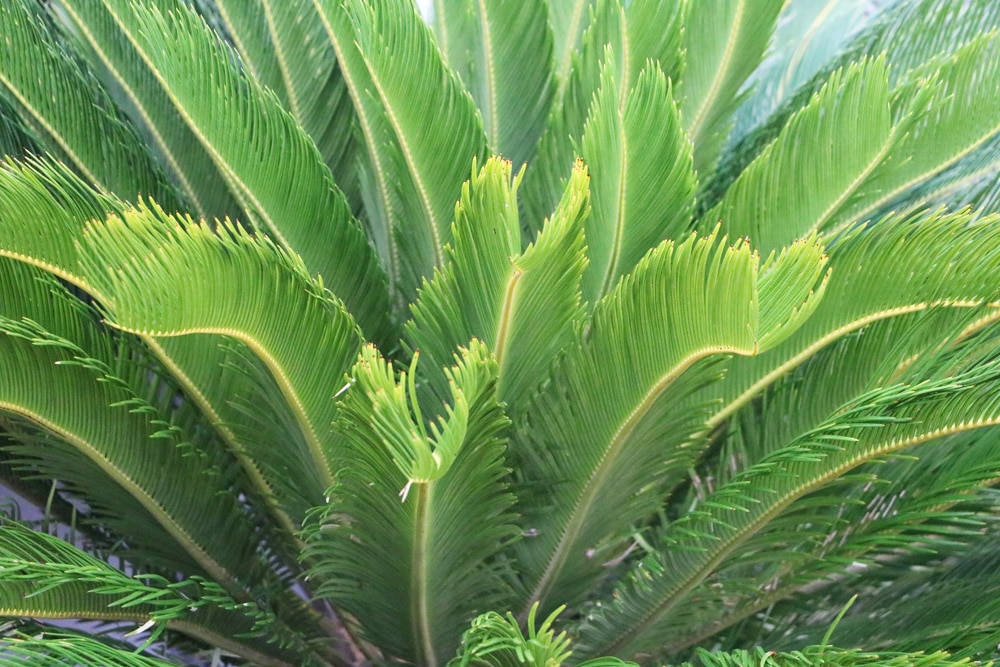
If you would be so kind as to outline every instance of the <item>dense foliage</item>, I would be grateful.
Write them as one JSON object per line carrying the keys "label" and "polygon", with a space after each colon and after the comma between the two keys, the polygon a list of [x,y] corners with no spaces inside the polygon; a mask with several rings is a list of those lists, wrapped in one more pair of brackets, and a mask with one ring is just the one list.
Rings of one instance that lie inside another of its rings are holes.
{"label": "dense foliage", "polygon": [[436,0],[428,23],[408,0],[4,0],[0,5],[0,184],[0,617],[0,662],[6,665],[521,665],[699,662],[704,665],[953,665],[989,656],[1000,639],[1000,579],[996,491],[1000,473],[1000,220],[994,213],[1000,188],[1000,6],[992,0],[753,0]]}

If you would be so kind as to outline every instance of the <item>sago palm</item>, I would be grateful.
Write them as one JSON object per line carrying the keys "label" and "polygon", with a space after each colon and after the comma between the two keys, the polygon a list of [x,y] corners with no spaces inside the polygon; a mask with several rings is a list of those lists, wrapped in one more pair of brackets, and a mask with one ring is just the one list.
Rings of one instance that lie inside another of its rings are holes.
{"label": "sago palm", "polygon": [[855,1],[740,0],[435,0],[427,23],[409,0],[4,0],[0,8],[0,222],[0,477],[5,487],[0,532],[0,659],[2,665],[529,665],[650,663],[938,665],[988,657],[1000,636],[1000,549],[995,487],[1000,474],[1000,218],[994,216],[1000,194],[1000,6],[992,0]]}

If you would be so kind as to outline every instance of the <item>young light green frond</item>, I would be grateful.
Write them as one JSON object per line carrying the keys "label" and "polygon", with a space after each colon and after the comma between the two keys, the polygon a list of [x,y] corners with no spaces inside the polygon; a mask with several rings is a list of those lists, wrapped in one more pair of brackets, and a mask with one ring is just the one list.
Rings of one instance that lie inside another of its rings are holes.
{"label": "young light green frond", "polygon": [[531,388],[539,383],[559,350],[571,340],[573,325],[580,316],[579,283],[584,264],[582,223],[588,211],[587,171],[578,164],[562,204],[533,245],[520,255],[520,229],[516,196],[520,175],[512,179],[511,163],[492,157],[464,187],[453,228],[453,246],[448,248],[449,263],[424,288],[413,308],[414,319],[405,327],[408,347],[419,351],[427,366],[425,377],[433,394],[444,401],[448,393],[442,366],[449,362],[455,350],[473,337],[488,343],[499,364],[498,395],[509,405],[523,402]]}
{"label": "young light green frond", "polygon": [[[319,591],[358,618],[366,634],[392,655],[424,665],[441,665],[455,652],[462,631],[472,617],[496,605],[509,604],[509,588],[500,576],[502,565],[493,558],[515,536],[510,509],[513,499],[506,490],[501,434],[508,424],[495,397],[495,364],[484,345],[475,341],[460,352],[449,374],[454,383],[453,405],[439,427],[430,426],[441,460],[454,457],[435,479],[422,481],[409,478],[416,457],[386,441],[387,432],[400,433],[404,421],[411,438],[427,438],[428,430],[412,402],[413,375],[394,379],[390,369],[367,347],[355,370],[356,383],[343,394],[337,430],[344,441],[343,462],[350,462],[331,491],[332,498],[309,531],[310,557]],[[387,404],[387,393],[400,390],[409,406],[397,399],[394,409]],[[464,429],[452,428],[450,422],[461,415]]]}
{"label": "young light green frond", "polygon": [[710,494],[698,508],[664,529],[663,539],[671,546],[646,560],[641,570],[616,592],[615,601],[588,619],[588,653],[629,655],[661,645],[663,628],[682,601],[733,553],[804,498],[866,462],[875,461],[935,438],[1000,422],[1000,403],[997,399],[998,368],[995,361],[982,367],[973,367],[952,378],[919,383],[891,385],[866,394],[816,428],[760,460]]}
{"label": "young light green frond", "polygon": [[[570,75],[574,53],[579,48],[581,39],[597,0],[568,0],[564,2],[548,2],[549,24],[553,34],[553,61],[555,78],[561,92]],[[556,95],[558,100],[562,95]]]}
{"label": "young light green frond", "polygon": [[582,291],[585,300],[594,304],[612,289],[621,276],[628,273],[649,249],[666,238],[678,238],[688,230],[693,209],[696,183],[692,165],[691,145],[685,132],[668,82],[655,62],[649,61],[632,88],[623,92],[626,83],[617,79],[607,56],[601,78],[601,89],[595,96],[581,142],[581,151],[592,175],[592,215],[587,219],[586,232],[589,265],[584,275]]}
{"label": "young light green frond", "polygon": [[571,657],[570,641],[564,632],[557,634],[552,628],[554,621],[566,607],[561,607],[552,613],[537,627],[535,620],[538,607],[537,602],[530,610],[526,623],[527,638],[512,614],[508,613],[505,617],[495,612],[487,612],[474,619],[470,628],[463,634],[462,643],[457,656],[448,662],[448,667],[467,667],[471,665],[487,665],[493,667],[519,667],[525,663],[542,667],[559,667]]}
{"label": "young light green frond", "polygon": [[[24,164],[0,162],[0,254],[40,267],[86,291],[102,302],[106,298],[84,275],[79,263],[78,243],[82,238],[86,223],[124,209],[121,202],[95,192],[67,169],[59,164],[33,160]],[[260,382],[250,386],[236,373],[228,371],[233,359],[216,338],[195,336],[179,339],[145,340],[163,365],[206,414],[208,419],[237,455],[252,478],[262,498],[271,499],[273,485],[281,484],[280,479],[265,479],[256,467],[267,460],[266,454],[258,462],[247,456],[247,449],[257,454],[272,448],[263,445],[259,431],[242,431],[237,437],[230,426],[244,421],[230,406],[231,396],[245,397],[245,401],[258,402]],[[294,524],[289,515],[300,522],[307,508],[322,499],[320,487],[308,503],[291,500],[297,495],[285,493],[276,505],[273,499],[263,501],[272,507],[279,524],[291,532]],[[26,220],[32,221],[31,225],[20,224]]]}
{"label": "young light green frond", "polygon": [[[526,485],[554,485],[559,491],[524,506],[525,522],[535,536],[525,541],[518,554],[530,592],[528,601],[572,600],[602,572],[601,562],[617,554],[611,550],[631,523],[654,511],[658,502],[657,485],[688,467],[676,435],[686,424],[672,423],[674,444],[661,439],[672,430],[653,425],[664,420],[684,421],[684,416],[670,413],[667,406],[694,390],[685,380],[702,382],[701,373],[684,373],[699,361],[719,354],[755,355],[773,332],[762,330],[758,258],[745,241],[729,247],[714,235],[703,239],[692,236],[678,245],[666,241],[648,254],[597,306],[581,340],[560,365],[551,385],[559,389],[539,394],[532,406],[531,428],[525,430],[514,454],[539,460],[537,469],[526,467]],[[797,308],[808,303],[825,261],[820,247],[805,245],[793,248],[777,261],[799,264],[801,255],[812,258],[813,266],[787,278],[784,288],[802,300],[795,305],[783,299],[786,323],[798,318]],[[782,326],[770,315],[767,324]]]}
{"label": "young light green frond", "polygon": [[[704,428],[709,431],[771,384],[827,345],[876,321],[935,308],[971,309],[993,303],[1000,298],[997,289],[1000,279],[993,271],[997,234],[996,226],[988,219],[969,225],[969,212],[960,213],[888,217],[828,246],[831,274],[825,297],[805,324],[767,356],[753,359],[733,359],[724,383],[711,390],[711,396],[723,397],[723,402]],[[895,277],[890,282],[884,279],[887,274]]]}
{"label": "young light green frond", "polygon": [[708,0],[692,2],[684,31],[684,46],[686,53],[686,64],[679,92],[681,114],[694,147],[694,169],[705,180],[715,169],[716,163],[732,124],[732,116],[743,99],[739,92],[744,83],[761,61],[770,41],[783,0],[770,0],[760,3],[752,3],[745,0]]}
{"label": "young light green frond", "polygon": [[282,104],[312,139],[330,170],[339,189],[343,191],[353,211],[358,213],[362,206],[356,162],[357,158],[356,119],[347,88],[338,68],[334,51],[311,0],[216,0],[215,4],[229,36],[239,52],[244,66],[261,85],[275,92]]}
{"label": "young light green frond", "polygon": [[0,7],[0,32],[6,36],[0,44],[0,87],[16,105],[24,119],[29,122],[47,149],[62,157],[89,182],[130,201],[137,201],[140,196],[152,196],[169,208],[176,204],[175,194],[140,141],[134,129],[120,116],[110,96],[93,75],[82,67],[59,42],[51,23],[37,4],[23,0],[15,0]]}
{"label": "young light green frond", "polygon": [[[196,134],[226,180],[232,192],[256,226],[273,237],[280,246],[301,256],[310,273],[321,275],[325,284],[347,305],[369,338],[382,341],[390,328],[387,285],[374,252],[312,141],[269,93],[239,71],[229,50],[198,16],[183,6],[164,15],[153,6],[140,7],[125,0],[107,0],[106,4],[189,128]],[[229,114],[218,114],[218,108],[228,108]],[[283,178],[281,174],[294,174],[295,178]]]}
{"label": "young light green frond", "polygon": [[703,227],[711,227],[721,221],[724,229],[736,235],[747,236],[765,251],[769,251],[826,225],[887,156],[900,140],[903,128],[894,128],[891,114],[887,68],[882,58],[853,65],[834,74],[808,105],[790,119],[776,140],[755,159],[733,184],[719,203],[703,217]]}
{"label": "young light green frond", "polygon": [[335,411],[333,396],[361,346],[357,326],[341,304],[309,277],[302,263],[263,238],[253,238],[231,224],[224,224],[216,235],[204,225],[167,216],[154,209],[133,209],[118,217],[89,226],[82,246],[87,276],[107,297],[105,305],[115,326],[153,338],[198,334],[213,334],[233,337],[247,345],[267,366],[296,417],[309,451],[287,453],[299,467],[301,485],[319,495],[330,485],[333,473],[329,458],[335,445],[331,432]]}
{"label": "young light green frond", "polygon": [[[97,325],[72,297],[37,269],[6,259],[0,265],[3,272],[2,355],[3,394],[0,405],[6,411],[26,419],[67,442],[142,505],[174,541],[173,554],[179,554],[182,567],[193,563],[232,591],[241,590],[243,577],[254,577],[256,542],[248,519],[232,495],[217,496],[228,487],[226,478],[204,470],[204,463],[167,415],[162,415],[117,373],[108,338],[95,330]],[[61,391],[70,392],[78,399],[70,404],[56,398]],[[199,508],[212,503],[218,510],[205,517]],[[58,453],[41,451],[37,455],[43,458]],[[164,469],[172,470],[171,475],[162,475]]]}
{"label": "young light green frond", "polygon": [[[808,647],[801,651],[777,652],[759,647],[751,651],[743,649],[717,652],[699,648],[697,664],[703,667],[776,667],[826,665],[836,665],[840,667],[972,667],[975,663],[966,659],[954,658],[946,652],[914,652],[910,653],[894,652],[867,652],[856,649],[843,649],[824,644]],[[692,667],[693,663],[683,663],[680,667]]]}
{"label": "young light green frond", "polygon": [[1000,92],[1000,32],[994,31],[963,46],[943,64],[929,72],[920,68],[899,87],[930,85],[927,79],[939,80],[931,106],[908,128],[905,137],[872,173],[849,201],[831,217],[830,224],[835,229],[842,229],[880,212],[890,201],[951,166],[995,136],[1000,127],[1000,113],[994,103]]}
{"label": "young light green frond", "polygon": [[[167,174],[197,215],[204,218],[238,216],[239,208],[229,191],[224,180],[190,128],[185,124],[156,80],[116,23],[116,17],[99,1],[67,0],[59,3],[59,14],[69,20],[72,33],[96,73],[110,89],[119,92],[127,102],[123,108],[161,160]],[[143,193],[158,201],[155,193]]]}
{"label": "young light green frond", "polygon": [[474,103],[445,65],[429,31],[411,3],[388,4],[366,0],[314,0],[335,51],[359,115],[373,181],[368,197],[383,214],[382,228],[389,239],[389,261],[395,266],[396,286],[404,300],[411,300],[420,281],[443,263],[443,247],[450,239],[448,223],[471,157],[485,158],[486,140]]}

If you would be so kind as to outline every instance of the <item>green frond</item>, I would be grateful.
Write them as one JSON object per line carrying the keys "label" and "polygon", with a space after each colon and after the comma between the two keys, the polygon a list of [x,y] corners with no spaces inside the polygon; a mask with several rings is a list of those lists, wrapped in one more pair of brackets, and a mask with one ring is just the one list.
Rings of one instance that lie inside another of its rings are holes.
{"label": "green frond", "polygon": [[[110,90],[118,92],[126,102],[121,108],[129,116],[146,142],[159,157],[162,166],[177,189],[200,218],[239,216],[239,207],[228,191],[224,180],[190,128],[185,124],[165,93],[116,23],[116,18],[101,1],[68,0],[59,4],[59,16],[67,18],[72,29],[68,31],[87,58],[94,72]],[[159,202],[155,193],[142,193]]]}
{"label": "green frond", "polygon": [[263,86],[273,91],[302,128],[312,139],[355,214],[361,213],[362,205],[356,162],[360,147],[355,136],[357,122],[345,81],[340,73],[332,46],[311,0],[216,0],[215,4],[228,36],[240,54],[244,68]]}
{"label": "green frond", "polygon": [[564,632],[558,634],[551,628],[556,618],[565,608],[561,606],[536,627],[535,617],[538,607],[537,602],[530,610],[526,623],[528,634],[526,638],[513,614],[508,613],[505,617],[495,612],[488,612],[476,618],[469,629],[464,633],[458,655],[448,663],[448,667],[467,667],[472,664],[496,667],[519,667],[525,664],[537,665],[541,667],[559,667],[571,656],[570,643]]}
{"label": "green frond", "polygon": [[656,62],[667,78],[675,81],[683,67],[683,54],[678,50],[669,51],[680,43],[688,3],[682,0],[636,0],[625,6],[618,0],[599,0],[594,7],[578,53],[574,58],[570,77],[563,85],[553,104],[534,162],[529,165],[526,177],[523,202],[528,228],[537,230],[559,201],[566,185],[566,167],[578,156],[586,122],[602,80],[602,71],[610,69],[622,100],[636,85],[641,73],[651,61]]}
{"label": "green frond", "polygon": [[[256,576],[254,531],[235,498],[228,494],[220,496],[227,488],[225,476],[213,475],[177,427],[136,392],[122,374],[108,338],[73,297],[38,270],[6,259],[0,265],[4,275],[0,345],[4,347],[2,409],[27,419],[64,440],[134,498],[151,515],[173,541],[172,555],[179,559],[179,567],[205,571],[231,590],[242,590],[241,579]],[[78,398],[71,404],[57,399],[63,391]],[[58,451],[40,450],[35,457],[59,456]],[[218,510],[205,516],[199,507],[211,504]],[[172,470],[171,475],[162,475],[164,469]]]}
{"label": "green frond", "polygon": [[135,131],[118,112],[109,94],[91,73],[83,68],[60,42],[52,24],[37,3],[15,0],[0,7],[0,32],[6,36],[0,46],[0,88],[19,110],[22,118],[28,121],[47,149],[62,157],[89,182],[130,201],[137,201],[139,197],[152,196],[165,206],[172,207],[176,202],[175,194],[140,141]]}
{"label": "green frond", "polygon": [[[632,523],[654,512],[659,502],[658,486],[687,468],[688,461],[675,436],[699,416],[694,410],[675,414],[669,407],[695,389],[689,383],[703,381],[698,372],[684,373],[698,362],[720,354],[753,355],[776,343],[800,324],[818,301],[825,257],[816,243],[797,244],[761,269],[758,258],[745,241],[729,246],[715,235],[702,239],[692,236],[682,243],[665,242],[649,253],[596,307],[582,339],[559,365],[549,391],[539,394],[532,406],[531,423],[513,453],[537,459],[537,466],[525,466],[525,486],[546,485],[559,490],[527,503],[522,511],[533,535],[517,552],[530,592],[527,601],[572,601],[602,573],[601,563],[616,555],[617,542]],[[673,446],[662,438],[672,432]],[[656,423],[673,420],[670,429]],[[786,262],[799,270],[784,271]]]}
{"label": "green frond", "polygon": [[[779,652],[771,651],[759,647],[753,650],[738,649],[726,652],[712,652],[699,648],[697,664],[703,667],[810,667],[814,665],[835,665],[839,667],[970,667],[977,664],[966,658],[954,658],[946,652],[919,652],[906,653],[900,652],[868,652],[856,649],[842,649],[823,644],[806,648],[800,651]],[[693,663],[683,663],[680,667],[693,667]]]}
{"label": "green frond", "polygon": [[484,345],[475,341],[456,355],[456,364],[447,372],[452,386],[451,403],[438,421],[425,424],[415,403],[413,370],[397,379],[371,347],[365,348],[354,371],[355,381],[343,396],[337,427],[344,444],[341,456],[345,465],[336,485],[330,489],[331,503],[320,511],[317,524],[310,527],[312,574],[319,583],[317,590],[359,619],[366,635],[395,656],[424,665],[443,664],[456,650],[462,629],[476,615],[509,601],[509,588],[501,576],[504,564],[494,559],[516,534],[509,509],[513,499],[506,490],[502,434],[508,423],[495,397],[495,364]]}
{"label": "green frond", "polygon": [[115,647],[84,635],[63,630],[56,630],[41,634],[17,632],[0,636],[0,653],[9,667],[61,667],[67,664],[82,664],[103,665],[107,667],[176,667],[173,663],[158,659],[137,654],[123,647]]}
{"label": "green frond", "polygon": [[783,4],[783,0],[768,0],[762,3],[753,3],[746,0],[701,0],[692,2],[684,27],[683,46],[686,53],[686,63],[678,95],[682,117],[694,148],[694,169],[705,180],[715,169],[718,158],[732,125],[732,116],[742,101],[740,90],[747,79],[762,60]]}
{"label": "green frond", "polygon": [[750,539],[796,505],[798,501],[865,463],[879,460],[913,446],[946,435],[1000,423],[1000,403],[997,398],[998,367],[994,361],[944,379],[892,385],[872,391],[784,447],[764,457],[707,496],[695,509],[665,528],[661,538],[671,547],[647,558],[637,572],[616,592],[615,599],[588,617],[588,653],[628,655],[661,645],[664,626],[693,589]]}
{"label": "green frond", "polygon": [[[180,339],[143,339],[166,369],[207,415],[208,419],[238,457],[252,479],[258,495],[270,508],[277,521],[290,533],[307,509],[322,498],[321,489],[313,489],[311,500],[302,503],[297,475],[274,474],[285,469],[284,457],[279,457],[276,465],[267,465],[275,458],[267,437],[283,420],[271,419],[266,430],[242,429],[238,426],[245,421],[238,409],[239,403],[266,404],[268,395],[280,394],[266,378],[246,382],[245,373],[235,370],[247,366],[214,336],[191,336]],[[124,209],[124,203],[95,192],[64,167],[56,163],[33,161],[23,164],[0,163],[0,254],[40,267],[86,291],[102,301],[106,298],[83,274],[79,261],[79,247],[86,223]],[[296,424],[293,429],[282,431],[278,440],[295,439],[299,430]],[[270,468],[266,479],[257,465]],[[32,220],[32,225],[18,224],[24,220]],[[237,400],[235,408],[230,402],[235,396]],[[253,414],[265,414],[258,407]],[[271,498],[273,492],[281,497]]]}
{"label": "green frond", "polygon": [[575,325],[582,316],[578,286],[585,262],[581,222],[588,213],[588,172],[578,164],[560,206],[534,244],[520,254],[520,230],[516,193],[521,175],[511,179],[511,163],[492,157],[464,186],[453,229],[453,244],[448,249],[448,263],[424,288],[413,308],[413,319],[405,328],[407,345],[419,351],[429,369],[424,373],[433,394],[442,399],[448,394],[442,367],[450,361],[455,351],[473,337],[486,342],[498,360],[498,396],[511,407],[524,405],[530,392],[541,381],[558,352],[572,340]]}
{"label": "green frond", "polygon": [[[763,390],[828,344],[877,321],[935,308],[952,308],[962,311],[970,311],[997,302],[999,278],[993,274],[997,227],[988,219],[969,225],[969,212],[943,213],[928,215],[890,216],[838,241],[827,248],[832,269],[825,297],[803,326],[769,355],[752,359],[733,359],[724,383],[707,392],[723,400],[704,428],[709,432]],[[958,312],[953,316],[960,319],[971,316]],[[886,275],[896,276],[892,281],[883,280]],[[908,267],[905,273],[898,271],[899,266]]]}
{"label": "green frond", "polygon": [[[888,74],[885,62],[882,58],[862,62],[835,73],[808,105],[788,121],[778,138],[753,161],[729,189],[721,202],[704,216],[702,226],[709,228],[721,222],[725,230],[739,236],[747,236],[764,250],[770,250],[825,226],[899,141],[907,126],[894,127],[889,102]],[[921,101],[926,104],[926,92]]]}
{"label": "green frond", "polygon": [[474,103],[443,62],[430,32],[411,3],[389,4],[367,0],[314,0],[329,38],[333,44],[359,118],[368,156],[365,200],[375,232],[400,304],[411,301],[421,280],[443,263],[443,247],[450,239],[448,224],[471,158],[485,159],[486,139]]}
{"label": "green frond", "polygon": [[[319,274],[328,288],[343,300],[370,339],[381,341],[390,331],[387,287],[375,254],[312,141],[269,93],[239,71],[229,50],[198,16],[183,6],[164,15],[154,6],[134,6],[127,0],[107,0],[106,5],[189,127],[201,141],[229,185],[231,191],[257,227],[274,238],[280,247],[300,255],[311,274]],[[295,174],[295,178],[281,178],[280,174]],[[230,109],[228,114],[217,113],[219,108]]]}
{"label": "green frond", "polygon": [[695,176],[692,167],[691,145],[683,128],[670,86],[658,66],[651,60],[639,75],[633,88],[626,89],[626,82],[617,80],[612,66],[602,69],[601,88],[595,96],[582,137],[581,151],[592,175],[592,215],[585,221],[589,264],[584,276],[582,288],[584,299],[594,304],[612,289],[621,276],[628,273],[649,249],[667,238],[678,238],[687,231],[694,206]]}
{"label": "green frond", "polygon": [[857,192],[831,220],[834,229],[841,229],[878,213],[891,201],[956,163],[995,136],[1000,127],[1000,113],[993,102],[1000,93],[1000,31],[993,31],[961,47],[944,62],[915,70],[900,86],[933,87],[936,93],[927,111],[920,114],[903,139],[865,180]]}
{"label": "green frond", "polygon": [[223,224],[216,235],[204,225],[164,215],[160,210],[142,208],[88,226],[82,249],[86,273],[106,298],[104,303],[115,326],[153,338],[198,334],[212,334],[233,337],[248,346],[268,368],[293,411],[309,450],[286,452],[300,474],[300,485],[320,495],[333,481],[330,459],[335,443],[330,430],[336,411],[332,398],[360,348],[359,330],[344,306],[310,278],[300,260],[283,252],[263,238],[254,238],[231,224]]}
{"label": "green frond", "polygon": [[[870,25],[877,15],[872,13],[864,0],[791,0],[783,6],[772,40],[774,46],[748,80],[747,85],[751,88],[736,115],[736,122],[729,142],[738,141],[762,123],[795,93],[818,73],[826,68],[857,33]],[[881,50],[872,48],[864,53],[878,54]]]}
{"label": "green frond", "polygon": [[[132,622],[139,626],[132,631],[139,633],[152,630],[146,644],[156,641],[168,627],[218,643],[261,664],[285,664],[300,656],[288,651],[278,650],[257,636],[264,623],[275,623],[274,615],[238,602],[215,583],[196,577],[173,582],[156,574],[127,574],[55,537],[11,522],[1,521],[0,529],[0,615],[60,619],[69,618]],[[271,628],[278,637],[277,626]]]}
{"label": "green frond", "polygon": [[553,35],[553,55],[554,73],[557,84],[561,91],[570,75],[575,51],[579,48],[581,39],[597,0],[568,0],[564,2],[548,2],[549,22]]}
{"label": "green frond", "polygon": [[[544,128],[554,93],[552,66],[552,32],[548,20],[546,3],[542,0],[527,0],[515,4],[494,0],[466,1],[455,3],[439,3],[441,17],[436,17],[436,24],[457,24],[456,29],[448,31],[448,62],[458,72],[480,111],[490,151],[504,156],[519,167],[533,157],[537,142]],[[453,42],[461,34],[462,44]]]}

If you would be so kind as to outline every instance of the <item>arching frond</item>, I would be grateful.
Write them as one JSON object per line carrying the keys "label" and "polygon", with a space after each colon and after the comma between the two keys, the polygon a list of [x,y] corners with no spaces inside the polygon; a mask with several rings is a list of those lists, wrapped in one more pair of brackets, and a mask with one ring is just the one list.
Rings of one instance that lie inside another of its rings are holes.
{"label": "arching frond", "polygon": [[[382,340],[389,332],[387,289],[378,261],[361,228],[311,140],[271,95],[237,69],[227,48],[194,12],[182,7],[164,15],[153,6],[141,7],[124,0],[107,0],[108,7],[185,122],[198,137],[228,182],[231,191],[257,227],[269,234],[282,247],[301,256],[311,274],[320,274],[325,284],[345,303],[371,339]],[[228,114],[218,114],[218,107],[230,109]],[[277,174],[296,174],[291,180]]]}
{"label": "arching frond", "polygon": [[[333,481],[331,425],[335,414],[333,396],[361,346],[359,330],[345,308],[308,275],[302,263],[262,238],[255,238],[231,225],[224,225],[217,236],[205,226],[167,216],[154,209],[135,209],[101,223],[91,224],[84,239],[83,260],[91,282],[98,285],[115,326],[153,338],[197,334],[229,335],[247,345],[266,365],[293,411],[309,450],[286,452],[300,475],[300,485],[320,495]],[[242,298],[246,294],[255,295],[252,303]]]}
{"label": "arching frond", "polygon": [[[229,487],[224,476],[211,474],[194,445],[184,443],[185,434],[172,424],[168,415],[162,415],[133,388],[119,366],[109,340],[70,295],[36,269],[5,259],[0,265],[4,273],[0,343],[2,347],[3,409],[33,422],[67,442],[136,500],[171,538],[161,542],[178,561],[176,568],[203,570],[233,592],[238,592],[256,576],[254,531],[235,498],[225,493]],[[57,399],[62,391],[78,397],[71,404]],[[211,503],[218,509],[205,517],[199,507]],[[42,450],[37,457],[58,456],[58,452]],[[172,471],[171,475],[162,475],[164,468]]]}
{"label": "arching frond", "polygon": [[683,42],[686,53],[686,66],[679,95],[681,114],[694,147],[694,169],[704,179],[715,170],[717,160],[732,125],[732,115],[741,102],[740,90],[752,72],[762,60],[783,2],[779,0],[769,0],[763,3],[751,3],[746,0],[731,1],[708,0],[692,2],[684,28]]}
{"label": "arching frond", "polygon": [[450,240],[448,223],[471,157],[485,158],[486,140],[474,103],[442,61],[429,30],[411,3],[388,4],[366,0],[314,0],[339,62],[357,112],[368,155],[365,198],[380,247],[398,293],[398,305],[411,301],[421,280],[442,264],[444,245]]}
{"label": "arching frond", "polygon": [[578,346],[569,352],[554,376],[551,390],[540,394],[532,405],[531,425],[514,453],[537,461],[537,466],[524,466],[525,485],[554,485],[559,493],[547,493],[522,508],[533,535],[517,552],[530,591],[527,601],[572,600],[601,573],[600,563],[614,555],[607,552],[631,523],[654,511],[658,502],[657,485],[687,466],[684,453],[655,438],[643,438],[650,423],[668,418],[664,407],[693,389],[685,381],[685,372],[698,361],[719,354],[754,354],[773,346],[792,333],[813,310],[822,290],[823,252],[815,242],[800,243],[762,265],[745,242],[730,247],[714,236],[702,239],[693,236],[682,243],[665,242],[652,251],[597,307]]}
{"label": "arching frond", "polygon": [[92,74],[82,68],[59,42],[51,23],[37,4],[23,0],[13,0],[0,7],[0,30],[6,37],[0,45],[0,88],[15,104],[47,149],[60,156],[91,183],[114,193],[125,200],[137,201],[140,196],[152,196],[168,208],[176,205],[176,196],[141,143],[135,131],[119,114],[109,95]]}
{"label": "arching frond", "polygon": [[263,86],[275,92],[282,104],[311,138],[331,171],[337,186],[343,192],[356,215],[363,211],[357,168],[358,151],[356,117],[345,82],[339,71],[334,52],[311,0],[216,0],[215,4],[228,34],[240,54],[245,69]]}
{"label": "arching frond", "polygon": [[433,392],[443,401],[447,393],[443,364],[448,363],[456,350],[474,337],[487,343],[498,361],[498,396],[510,406],[524,406],[532,389],[541,382],[559,351],[572,340],[574,329],[582,316],[578,284],[585,264],[582,222],[588,212],[587,172],[578,164],[561,205],[533,245],[520,254],[520,228],[516,195],[520,175],[511,180],[511,164],[493,157],[463,188],[463,195],[456,209],[453,247],[448,247],[449,263],[427,284],[413,307],[414,318],[406,327],[407,342],[430,366],[425,376]]}
{"label": "arching frond", "polygon": [[[281,628],[268,611],[238,602],[214,582],[195,577],[174,582],[155,574],[129,575],[53,536],[11,522],[1,521],[0,529],[0,615],[42,618],[66,618],[131,621],[141,628],[152,629],[147,642],[154,641],[169,627],[215,643],[261,664],[284,665],[303,659],[305,654],[279,649],[256,636],[270,623],[271,640],[277,640],[282,633],[291,634],[288,628]],[[6,660],[10,654],[0,649]]]}
{"label": "arching frond", "polygon": [[[711,391],[714,396],[722,397],[723,401],[705,426],[709,431],[772,383],[826,345],[875,321],[930,309],[948,307],[965,310],[983,307],[996,301],[998,280],[991,272],[996,226],[986,220],[970,226],[968,212],[909,217],[888,217],[828,247],[832,269],[828,294],[804,326],[766,357],[732,360],[725,383]],[[894,275],[893,281],[883,280],[885,275]],[[908,267],[906,272],[898,271],[901,266]]]}
{"label": "arching frond", "polygon": [[948,378],[912,384],[903,383],[873,390],[819,426],[754,464],[709,495],[698,508],[664,529],[663,537],[671,547],[649,558],[628,582],[617,591],[615,600],[588,617],[590,648],[594,653],[626,655],[651,649],[661,641],[663,627],[679,603],[727,557],[770,522],[783,514],[799,500],[866,462],[881,459],[912,446],[945,435],[1000,422],[1000,403],[996,400],[997,365],[995,361]]}
{"label": "arching frond", "polygon": [[[515,535],[510,508],[513,500],[504,483],[502,430],[508,425],[494,394],[496,367],[484,345],[476,341],[456,355],[456,364],[448,372],[452,399],[439,421],[424,424],[414,394],[414,367],[396,379],[390,367],[369,347],[364,348],[353,373],[355,382],[342,401],[337,431],[346,443],[341,454],[346,465],[311,537],[314,576],[319,578],[318,592],[341,605],[362,622],[365,633],[395,656],[425,665],[442,665],[457,649],[460,630],[478,613],[509,600],[509,586],[502,580],[503,563],[493,559]],[[372,567],[381,574],[371,578]]]}

